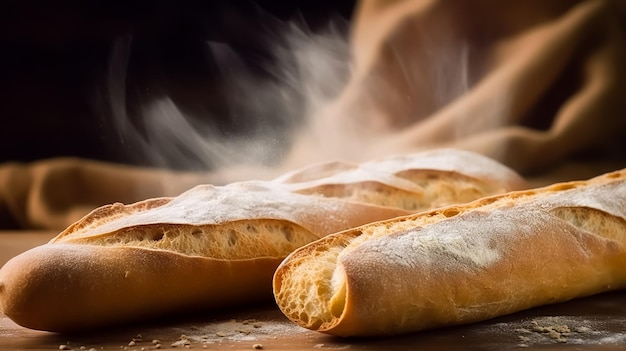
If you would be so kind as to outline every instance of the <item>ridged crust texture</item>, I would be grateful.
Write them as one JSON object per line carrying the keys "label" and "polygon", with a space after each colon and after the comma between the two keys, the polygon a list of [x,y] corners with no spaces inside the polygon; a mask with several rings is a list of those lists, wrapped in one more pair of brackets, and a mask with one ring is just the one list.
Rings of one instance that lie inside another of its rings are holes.
{"label": "ridged crust texture", "polygon": [[[379,160],[361,165],[347,165],[340,162],[314,166],[270,181],[250,181],[233,183],[225,186],[200,185],[176,197],[150,199],[127,205],[116,203],[100,207],[66,229],[48,243],[12,258],[0,271],[0,309],[19,325],[35,329],[63,332],[90,329],[181,312],[241,305],[261,300],[272,301],[272,276],[279,263],[295,249],[330,234],[368,223],[410,214],[423,207],[431,208],[443,201],[461,202],[525,186],[524,180],[512,171],[496,162],[475,154],[454,150],[444,150]],[[321,191],[326,186],[334,191]]]}
{"label": "ridged crust texture", "polygon": [[404,210],[291,193],[273,184],[256,183],[223,187],[199,186],[173,199],[151,199],[132,205],[113,204],[97,209],[46,244],[27,251],[9,260],[0,271],[0,310],[15,322],[28,328],[60,332],[77,331],[130,322],[175,313],[248,304],[257,301],[271,301],[271,281],[273,272],[282,259],[293,250],[322,236],[360,224],[407,214]]}
{"label": "ridged crust texture", "polygon": [[350,201],[364,202],[387,207],[396,207],[413,212],[453,204],[468,202],[482,197],[514,190],[520,190],[529,187],[524,179],[507,167],[487,157],[467,151],[452,149],[435,149],[407,155],[394,155],[360,164],[352,164],[344,162],[334,162],[317,164],[285,174],[275,180],[289,186],[292,191],[303,194],[337,198]]}
{"label": "ridged crust texture", "polygon": [[276,302],[286,316],[303,327],[340,336],[366,336],[399,334],[440,327],[480,321],[541,305],[559,302],[626,287],[626,169],[587,180],[555,184],[547,187],[486,197],[467,204],[454,205],[370,224],[327,236],[295,251],[282,262],[274,275],[273,286]]}

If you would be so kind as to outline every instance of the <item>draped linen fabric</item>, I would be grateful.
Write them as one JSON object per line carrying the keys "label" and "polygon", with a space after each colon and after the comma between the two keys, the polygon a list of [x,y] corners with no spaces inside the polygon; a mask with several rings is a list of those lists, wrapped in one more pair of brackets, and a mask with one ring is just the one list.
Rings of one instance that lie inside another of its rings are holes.
{"label": "draped linen fabric", "polygon": [[[497,159],[523,173],[543,172],[550,166],[573,158],[612,159],[624,164],[626,123],[626,0],[551,1],[530,0],[513,2],[490,0],[448,1],[442,0],[361,1],[356,13],[351,40],[355,74],[340,98],[318,121],[317,130],[310,137],[310,143],[321,140],[315,149],[328,145],[336,149],[339,140],[352,138],[352,158],[382,154],[407,152],[436,147],[451,146],[475,151]],[[338,150],[327,150],[328,156]]]}
{"label": "draped linen fabric", "polygon": [[[353,67],[351,78],[338,98],[311,122],[312,126],[294,140],[293,149],[282,170],[321,160],[337,158],[360,161],[389,154],[405,153],[439,147],[457,147],[487,155],[513,168],[539,185],[557,181],[586,178],[626,166],[626,1],[616,0],[551,1],[537,0],[513,1],[485,0],[367,0],[359,3],[354,16],[350,38]],[[76,158],[59,158],[26,163],[7,163],[0,165],[0,229],[63,229],[96,207],[115,202],[129,203],[149,198],[176,195],[198,184],[222,184],[247,178],[269,178],[279,171],[233,169],[210,172],[177,172],[169,170],[136,167]]]}
{"label": "draped linen fabric", "polygon": [[182,172],[129,166],[106,162],[75,158],[53,158],[29,163],[7,163],[0,166],[0,229],[63,229],[97,207],[117,202],[132,203],[150,198],[176,195],[197,184],[220,182],[217,176],[209,177],[204,173]]}

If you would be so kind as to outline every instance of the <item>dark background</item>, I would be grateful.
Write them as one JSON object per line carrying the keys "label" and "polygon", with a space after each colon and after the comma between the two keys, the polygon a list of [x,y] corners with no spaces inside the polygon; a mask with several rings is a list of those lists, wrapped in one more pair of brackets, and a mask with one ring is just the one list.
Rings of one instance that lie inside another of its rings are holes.
{"label": "dark background", "polygon": [[[207,48],[207,41],[224,43],[240,54],[250,73],[261,79],[273,79],[266,69],[275,59],[270,50],[273,41],[280,40],[276,33],[276,27],[294,19],[313,32],[326,25],[330,19],[337,16],[349,22],[355,2],[346,0],[290,1],[167,1],[87,1],[17,1],[0,5],[0,113],[3,121],[0,131],[0,161],[29,161],[58,156],[74,156],[130,164],[152,166],[151,161],[136,151],[133,141],[123,137],[110,120],[111,108],[103,98],[114,47],[120,43],[128,43],[123,94],[127,116],[133,119],[140,104],[162,95],[167,95],[183,110],[209,111],[216,128],[228,135],[245,134],[250,122],[230,117],[220,73]],[[252,122],[259,124],[277,123],[268,116]],[[188,164],[167,164],[173,168],[187,168]],[[276,126],[278,134],[292,126]]]}

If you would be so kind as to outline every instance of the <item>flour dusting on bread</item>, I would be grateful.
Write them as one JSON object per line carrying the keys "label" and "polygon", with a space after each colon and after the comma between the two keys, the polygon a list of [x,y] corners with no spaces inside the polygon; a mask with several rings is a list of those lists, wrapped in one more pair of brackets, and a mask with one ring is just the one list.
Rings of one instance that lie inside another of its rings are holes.
{"label": "flour dusting on bread", "polygon": [[[480,155],[458,150],[445,149],[382,159],[359,165],[336,162],[318,165],[283,176],[271,181],[250,181],[233,183],[225,186],[200,185],[176,197],[152,199],[129,205],[115,204],[96,209],[89,215],[57,236],[51,243],[67,243],[109,246],[130,246],[159,250],[168,250],[182,254],[220,259],[241,259],[257,257],[280,257],[322,236],[372,221],[390,218],[450,203],[460,203],[523,186],[523,180],[508,168]],[[472,175],[483,175],[479,179]]]}
{"label": "flour dusting on bread", "polygon": [[[169,251],[192,256],[212,257],[218,259],[242,259],[260,257],[283,257],[291,251],[324,235],[351,227],[357,224],[392,217],[407,213],[392,209],[377,208],[364,204],[349,204],[338,200],[315,197],[310,198],[287,190],[283,186],[268,182],[244,182],[221,187],[206,185],[198,186],[168,201],[159,200],[159,205],[142,207],[126,216],[116,216],[117,211],[128,213],[128,208],[122,205],[109,208],[111,216],[103,216],[101,209],[94,212],[100,218],[104,218],[99,226],[71,227],[50,242],[109,246],[129,246]],[[363,210],[365,214],[357,213],[357,209]],[[88,215],[85,221],[93,222]],[[323,218],[315,218],[323,213]]]}
{"label": "flour dusting on bread", "polygon": [[[340,163],[331,163],[312,166],[307,169],[287,174],[276,179],[276,181],[290,184],[292,191],[304,194],[336,198],[399,208],[414,212],[453,204],[464,203],[483,197],[508,191],[524,189],[527,185],[521,177],[507,167],[481,155],[465,151],[452,149],[437,149],[409,155],[397,155],[367,162],[357,166]],[[309,175],[310,171],[323,169],[325,177],[313,177]],[[296,178],[301,182],[293,182]]]}
{"label": "flour dusting on bread", "polygon": [[[297,250],[284,260],[274,276],[274,291],[277,303],[286,316],[305,327],[338,335],[378,335],[481,320],[545,303],[555,302],[626,286],[626,276],[622,267],[626,262],[626,169],[584,181],[570,182],[531,190],[514,192],[483,198],[467,204],[460,204],[366,225],[328,236]],[[549,268],[550,277],[541,272]]]}
{"label": "flour dusting on bread", "polygon": [[[149,199],[129,205],[118,203],[98,208],[65,230],[47,244],[28,251],[10,260],[0,271],[0,303],[5,313],[17,323],[30,328],[54,331],[74,331],[177,312],[246,304],[271,298],[271,280],[276,268],[285,257],[300,247],[331,234],[369,223],[405,216],[420,210],[445,204],[465,202],[488,195],[525,187],[523,179],[505,166],[476,154],[455,150],[441,150],[372,161],[362,166],[339,162],[317,165],[268,181],[245,181],[222,186],[200,185],[176,197]],[[354,245],[361,239],[343,240],[335,251],[316,253],[328,259],[324,266],[301,273],[301,295],[311,315],[327,312],[316,309],[328,296],[337,300],[328,311],[335,316],[342,314],[345,276],[338,269],[344,247]],[[313,290],[307,289],[321,269],[323,276],[336,277]],[[453,247],[458,258],[475,247]],[[366,234],[362,238],[385,235],[382,227],[379,233]],[[400,231],[405,220],[390,225]],[[478,263],[480,258],[467,256]],[[450,212],[435,215],[446,217]]]}

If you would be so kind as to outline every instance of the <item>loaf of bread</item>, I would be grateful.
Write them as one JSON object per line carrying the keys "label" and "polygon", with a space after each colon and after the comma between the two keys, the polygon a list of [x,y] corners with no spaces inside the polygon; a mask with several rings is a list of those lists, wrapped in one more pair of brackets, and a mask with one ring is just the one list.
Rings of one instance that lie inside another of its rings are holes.
{"label": "loaf of bread", "polygon": [[337,198],[349,201],[363,202],[388,207],[395,207],[415,212],[451,204],[464,203],[486,196],[527,188],[527,183],[517,173],[491,159],[472,152],[454,149],[436,149],[412,154],[390,156],[357,165],[343,162],[333,162],[313,165],[281,176],[276,181],[289,184],[292,191],[303,194]]}
{"label": "loaf of bread", "polygon": [[274,275],[273,288],[277,304],[286,316],[303,327],[338,336],[362,336],[391,335],[480,321],[526,309],[626,287],[626,169],[587,180],[561,183],[541,188],[486,197],[467,204],[454,205],[370,224],[327,236],[295,251],[282,262]]}
{"label": "loaf of bread", "polygon": [[[410,210],[363,201],[359,191],[394,195],[398,191],[412,195],[421,206],[428,206],[427,201],[438,202],[435,190],[426,191],[384,171],[385,167],[370,171],[361,168],[359,176],[351,180],[345,175],[360,167],[341,170],[329,163],[332,173],[315,175],[312,169],[294,172],[292,176],[308,174],[309,181],[295,181],[290,176],[268,181],[245,181],[222,186],[200,185],[174,198],[155,198],[129,205],[113,204],[99,208],[72,225],[49,242],[10,259],[0,271],[0,308],[13,321],[28,328],[62,332],[82,330],[160,317],[173,313],[237,306],[260,301],[272,302],[272,276],[279,263],[293,250],[329,234],[371,222],[411,214]],[[441,160],[441,171],[429,164],[423,170],[429,175],[420,183],[426,187],[431,183],[442,189],[454,188],[460,178],[476,197],[485,196],[484,191],[501,191],[525,185],[519,176],[502,165],[478,155],[447,150],[437,157],[447,158],[462,154],[466,163],[481,162],[490,166],[482,170],[485,177],[444,167],[447,161]],[[311,195],[311,190],[324,185],[324,179],[336,189],[347,187],[354,196],[346,198],[332,194]],[[420,175],[419,159],[430,155],[415,154],[406,158],[404,172]],[[461,190],[459,201],[467,199],[467,193]],[[399,163],[393,172],[403,172]],[[394,188],[397,182],[407,188]],[[446,202],[451,194],[445,189]]]}

